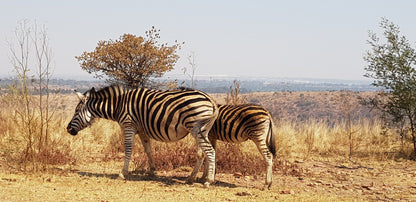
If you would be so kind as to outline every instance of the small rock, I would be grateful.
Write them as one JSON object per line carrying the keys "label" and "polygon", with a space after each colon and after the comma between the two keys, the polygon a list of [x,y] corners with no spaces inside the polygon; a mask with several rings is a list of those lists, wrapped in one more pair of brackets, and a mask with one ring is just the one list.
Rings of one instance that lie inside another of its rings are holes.
{"label": "small rock", "polygon": [[367,190],[370,190],[370,192],[373,188],[371,186],[363,185],[361,187]]}
{"label": "small rock", "polygon": [[243,192],[245,191],[236,193],[237,196],[252,196],[252,194],[247,192]]}
{"label": "small rock", "polygon": [[293,190],[283,190],[282,189],[281,194],[292,194],[293,196],[294,192]]}
{"label": "small rock", "polygon": [[235,177],[239,178],[243,176],[244,175],[240,172],[236,172],[232,175]]}

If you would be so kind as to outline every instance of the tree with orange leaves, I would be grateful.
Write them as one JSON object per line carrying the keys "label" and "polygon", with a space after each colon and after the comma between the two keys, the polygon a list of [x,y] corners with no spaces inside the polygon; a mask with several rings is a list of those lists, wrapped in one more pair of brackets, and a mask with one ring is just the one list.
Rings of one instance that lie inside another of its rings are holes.
{"label": "tree with orange leaves", "polygon": [[145,32],[146,37],[137,36],[130,34],[125,34],[117,40],[99,41],[97,46],[93,52],[85,52],[80,56],[75,57],[80,63],[81,67],[89,73],[95,73],[95,78],[106,78],[106,82],[113,84],[123,84],[132,87],[151,87],[155,84],[149,79],[160,77],[166,72],[172,70],[178,59],[177,51],[183,43],[178,43],[176,40],[174,45],[170,46],[166,43],[160,43],[160,30],[153,28]]}

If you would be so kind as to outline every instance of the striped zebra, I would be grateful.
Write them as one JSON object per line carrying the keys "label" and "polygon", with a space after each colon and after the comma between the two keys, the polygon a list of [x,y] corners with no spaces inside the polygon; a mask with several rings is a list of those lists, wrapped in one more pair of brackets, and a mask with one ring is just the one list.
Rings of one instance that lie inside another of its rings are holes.
{"label": "striped zebra", "polygon": [[[196,167],[200,167],[204,159],[204,153],[207,157],[209,162],[208,181],[203,185],[207,187],[214,181],[215,165],[215,151],[208,139],[208,133],[214,122],[218,114],[218,108],[214,101],[206,94],[196,90],[160,91],[141,88],[135,89],[129,89],[118,86],[110,86],[97,91],[93,88],[83,94],[76,92],[80,101],[76,107],[74,116],[68,125],[67,130],[71,135],[77,135],[78,132],[91,124],[93,119],[98,118],[113,120],[119,123],[124,133],[125,149],[125,159],[123,168],[120,177],[123,178],[128,174],[128,170],[135,134],[138,133],[145,150],[148,157],[150,169],[154,172],[155,168],[151,150],[150,139],[166,142],[170,142],[179,140],[183,138],[190,132],[196,140],[198,151],[203,151],[203,153],[198,153]],[[191,183],[195,180],[197,172],[192,172],[187,182]]]}
{"label": "striped zebra", "polygon": [[[218,105],[219,114],[209,134],[209,139],[215,150],[216,148],[216,141],[219,140],[231,143],[240,143],[249,139],[253,141],[256,145],[267,165],[265,185],[270,188],[272,181],[272,160],[275,155],[276,157],[275,136],[273,132],[273,120],[268,110],[260,105],[252,104],[245,104],[243,105]],[[206,163],[202,179],[205,180],[208,173],[208,163]]]}

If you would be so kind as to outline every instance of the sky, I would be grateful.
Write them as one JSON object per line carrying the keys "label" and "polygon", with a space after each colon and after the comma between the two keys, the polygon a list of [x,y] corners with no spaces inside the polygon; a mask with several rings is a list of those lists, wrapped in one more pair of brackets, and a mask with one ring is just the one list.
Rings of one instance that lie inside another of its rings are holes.
{"label": "sky", "polygon": [[167,76],[173,78],[178,75],[183,75],[182,67],[190,67],[186,57],[194,53],[196,62],[196,76],[209,75],[213,78],[222,76],[245,77],[313,78],[330,79],[362,80],[366,63],[363,59],[365,52],[370,49],[367,42],[369,29],[381,35],[382,31],[379,26],[382,16],[400,27],[401,32],[414,46],[416,39],[416,11],[416,1],[366,0],[320,0],[316,1],[298,0],[291,1],[269,0],[211,0],[207,1],[193,0],[137,0],[133,1],[121,0],[115,1],[75,0],[67,1],[45,0],[0,0],[0,76],[10,76],[14,75],[10,59],[10,48],[6,42],[15,40],[13,32],[21,20],[28,19],[46,27],[53,53],[54,77],[93,78],[89,74],[82,70],[75,56],[79,56],[85,51],[90,52],[94,50],[100,40],[115,40],[126,33],[142,36],[153,26],[160,30],[161,42],[172,44],[177,40],[185,43],[178,53],[180,58],[175,67]]}

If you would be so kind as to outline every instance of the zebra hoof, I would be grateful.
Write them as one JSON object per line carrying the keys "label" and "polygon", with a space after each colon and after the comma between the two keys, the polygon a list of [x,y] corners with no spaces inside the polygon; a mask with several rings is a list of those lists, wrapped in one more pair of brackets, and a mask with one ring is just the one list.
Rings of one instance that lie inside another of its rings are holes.
{"label": "zebra hoof", "polygon": [[210,187],[210,183],[209,182],[205,182],[204,184],[204,188],[209,188]]}
{"label": "zebra hoof", "polygon": [[201,177],[203,178],[197,178],[197,182],[204,184],[206,181],[207,183],[207,178]]}
{"label": "zebra hoof", "polygon": [[118,179],[125,180],[125,177],[121,172],[118,177]]}
{"label": "zebra hoof", "polygon": [[187,184],[192,185],[194,182],[194,180],[188,178],[186,181]]}
{"label": "zebra hoof", "polygon": [[155,172],[146,172],[145,174],[150,177],[156,177],[156,176]]}

